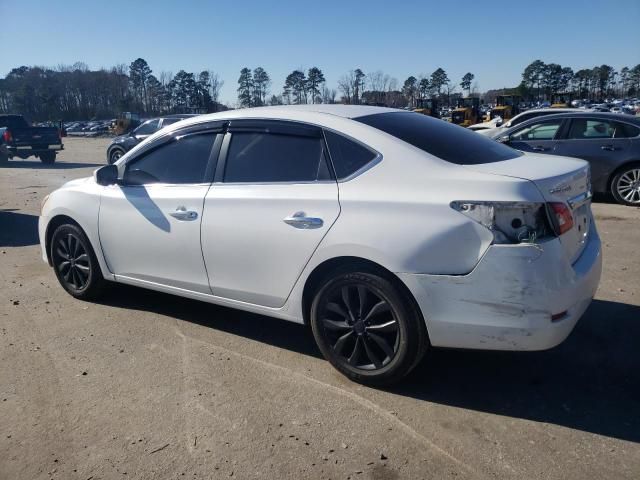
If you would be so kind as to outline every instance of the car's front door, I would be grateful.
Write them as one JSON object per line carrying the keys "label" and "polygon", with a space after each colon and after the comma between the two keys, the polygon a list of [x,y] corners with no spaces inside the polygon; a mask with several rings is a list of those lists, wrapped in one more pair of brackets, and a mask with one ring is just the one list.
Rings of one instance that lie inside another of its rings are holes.
{"label": "car's front door", "polygon": [[99,217],[99,232],[101,245],[110,271],[123,281],[135,280],[174,287],[204,293],[211,293],[201,251],[200,232],[204,198],[213,179],[213,165],[222,136],[215,130],[182,133],[178,132],[161,140],[158,146],[147,149],[134,158],[127,161],[122,178],[117,185],[108,186],[103,188]]}
{"label": "car's front door", "polygon": [[213,294],[220,297],[271,307],[279,307],[284,304],[296,281],[317,247],[339,215],[338,187],[330,172],[325,152],[325,143],[320,129],[289,122],[251,121],[232,121],[223,143],[215,181],[205,199],[202,233],[203,252]]}
{"label": "car's front door", "polygon": [[509,146],[522,151],[550,154],[556,154],[555,150],[557,143],[556,137],[561,130],[563,119],[559,119],[545,120],[541,119],[538,121],[534,121],[523,126],[510,134],[508,141]]}
{"label": "car's front door", "polygon": [[609,177],[617,167],[624,163],[630,153],[631,143],[624,125],[619,122],[595,117],[572,118],[566,134],[563,139],[558,140],[556,151],[558,155],[574,157],[586,160],[590,163],[592,181],[594,185],[600,185],[607,182]]}

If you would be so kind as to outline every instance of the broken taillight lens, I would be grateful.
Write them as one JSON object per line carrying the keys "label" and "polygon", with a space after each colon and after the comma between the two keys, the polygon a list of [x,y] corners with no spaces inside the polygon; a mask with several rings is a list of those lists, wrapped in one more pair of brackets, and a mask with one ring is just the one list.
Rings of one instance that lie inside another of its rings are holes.
{"label": "broken taillight lens", "polygon": [[472,201],[456,201],[451,203],[451,207],[466,216],[483,225],[493,233],[494,239],[493,244],[505,244],[534,243],[542,238],[553,235],[553,231],[549,227],[545,205],[541,202],[494,202]]}
{"label": "broken taillight lens", "polygon": [[548,204],[550,210],[552,222],[556,235],[560,236],[573,228],[573,217],[571,211],[565,203],[559,202],[553,202]]}

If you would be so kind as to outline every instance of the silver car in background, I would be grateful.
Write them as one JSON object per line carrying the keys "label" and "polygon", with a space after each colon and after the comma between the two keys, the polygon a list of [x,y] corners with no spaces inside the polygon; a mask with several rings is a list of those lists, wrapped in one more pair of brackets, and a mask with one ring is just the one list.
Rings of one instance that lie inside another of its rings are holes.
{"label": "silver car in background", "polygon": [[609,113],[575,111],[568,113],[561,113],[532,119],[498,133],[491,138],[522,151],[580,158],[590,162],[593,191],[599,193],[611,193],[617,202],[625,205],[640,206],[640,118],[624,115]]}

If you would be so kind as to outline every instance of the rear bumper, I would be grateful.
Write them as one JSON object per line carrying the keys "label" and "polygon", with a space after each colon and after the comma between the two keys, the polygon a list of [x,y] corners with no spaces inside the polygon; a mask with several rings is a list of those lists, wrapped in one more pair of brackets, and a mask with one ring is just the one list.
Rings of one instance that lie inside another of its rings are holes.
{"label": "rear bumper", "polygon": [[64,144],[52,144],[50,145],[24,146],[7,146],[6,150],[9,155],[24,158],[46,152],[53,151],[59,151],[64,150]]}
{"label": "rear bumper", "polygon": [[[492,245],[472,272],[462,276],[398,274],[415,296],[424,316],[432,345],[444,347],[503,350],[544,350],[558,345],[568,336],[589,305],[598,287],[602,266],[601,243],[594,223],[584,250],[573,266],[564,255],[559,240],[554,239],[539,245]],[[562,313],[561,317],[553,321],[551,317]]]}

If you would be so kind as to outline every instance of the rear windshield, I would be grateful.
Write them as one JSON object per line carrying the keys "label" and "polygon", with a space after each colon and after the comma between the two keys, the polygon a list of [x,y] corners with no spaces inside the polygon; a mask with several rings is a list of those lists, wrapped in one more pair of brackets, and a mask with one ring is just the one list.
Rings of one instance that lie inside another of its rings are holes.
{"label": "rear windshield", "polygon": [[6,128],[4,127],[11,128],[28,128],[28,124],[24,118],[19,116],[0,116],[0,128]]}
{"label": "rear windshield", "polygon": [[506,160],[522,156],[521,152],[474,132],[453,124],[418,113],[402,112],[392,112],[359,117],[354,120],[378,129],[410,144],[428,153],[451,163],[462,165],[470,165],[492,163]]}

